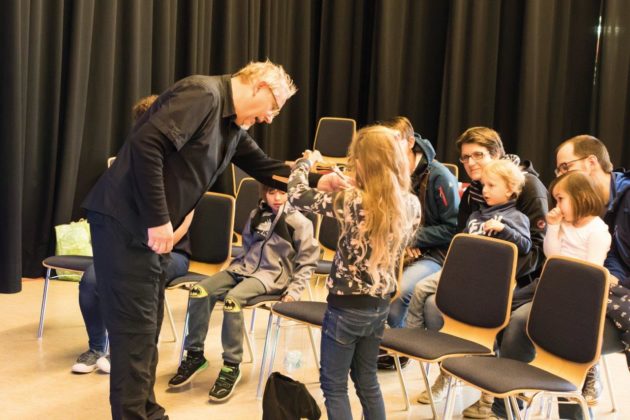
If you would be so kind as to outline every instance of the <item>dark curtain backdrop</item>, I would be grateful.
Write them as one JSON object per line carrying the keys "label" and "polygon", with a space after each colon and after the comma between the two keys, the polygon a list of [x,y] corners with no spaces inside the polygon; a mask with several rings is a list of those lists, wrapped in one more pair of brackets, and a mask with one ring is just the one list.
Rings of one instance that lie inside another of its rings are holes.
{"label": "dark curtain backdrop", "polygon": [[500,131],[508,150],[534,162],[546,183],[551,179],[554,165],[553,150],[562,140],[580,133],[591,133],[605,140],[616,166],[630,166],[627,117],[630,106],[630,6],[626,0],[386,0],[374,1],[340,0],[6,0],[0,6],[0,196],[5,199],[1,209],[0,292],[11,293],[21,290],[21,278],[42,275],[41,260],[54,251],[54,225],[81,218],[80,202],[124,140],[131,123],[130,108],[137,98],[162,91],[179,78],[192,74],[222,74],[234,72],[249,61],[268,58],[285,66],[300,89],[273,125],[253,128],[252,133],[270,155],[283,159],[293,158],[312,143],[317,120],[324,115],[354,117],[360,125],[396,115],[408,115],[418,132],[432,140],[442,161],[456,162],[455,138],[470,125],[488,125]]}

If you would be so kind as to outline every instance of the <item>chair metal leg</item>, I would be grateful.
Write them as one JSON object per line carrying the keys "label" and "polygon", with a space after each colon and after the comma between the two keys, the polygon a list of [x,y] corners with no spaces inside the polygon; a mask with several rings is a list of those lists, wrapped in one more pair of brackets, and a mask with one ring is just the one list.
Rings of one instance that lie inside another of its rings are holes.
{"label": "chair metal leg", "polygon": [[319,370],[320,366],[320,362],[319,355],[317,351],[317,347],[315,343],[315,339],[314,337],[313,330],[310,325],[307,325],[308,332],[311,345],[315,362],[316,365]]}
{"label": "chair metal leg", "polygon": [[40,312],[40,317],[38,330],[37,335],[37,339],[41,339],[43,335],[44,320],[47,302],[48,289],[50,280],[51,268],[48,268],[46,274],[44,283],[44,287]]}
{"label": "chair metal leg", "polygon": [[394,359],[396,370],[401,387],[405,404],[405,411],[408,411],[410,408],[410,403],[407,389],[403,373],[402,368],[398,354],[394,354]]}
{"label": "chair metal leg", "polygon": [[[430,404],[433,414],[433,418],[437,420],[439,418],[433,397],[430,383],[428,377],[431,363],[424,363],[420,362],[421,367],[421,371],[427,393],[429,397]],[[424,364],[426,366],[426,370],[425,368]]]}
{"label": "chair metal leg", "polygon": [[185,317],[181,343],[182,343],[180,352],[179,361],[180,366],[182,361],[185,349],[185,340],[188,333],[189,312],[190,304],[190,296],[189,294],[187,305],[186,313]]}
{"label": "chair metal leg", "polygon": [[612,407],[611,412],[616,412],[617,410],[616,402],[613,384],[611,378],[610,372],[606,361],[607,357],[602,355],[601,360],[603,366],[606,379],[606,382],[609,394]]}
{"label": "chair metal leg", "polygon": [[508,420],[514,420],[514,418],[513,414],[509,397],[507,397],[503,399]]}
{"label": "chair metal leg", "polygon": [[275,359],[279,338],[280,328],[280,323],[281,319],[278,315],[276,323],[275,328],[273,328],[272,339],[272,350],[270,359],[269,363],[268,372],[269,376],[273,371],[273,367]]}
{"label": "chair metal leg", "polygon": [[255,321],[256,315],[256,308],[252,308],[252,314],[251,319],[249,332],[250,334],[254,334]]}
{"label": "chair metal leg", "polygon": [[249,356],[249,361],[243,363],[253,363],[254,359],[254,355],[253,353],[252,346],[249,334],[248,333],[244,316],[243,315],[242,322],[243,333]]}
{"label": "chair metal leg", "polygon": [[448,388],[446,402],[444,410],[444,417],[443,415],[444,420],[450,420],[452,417],[455,403],[456,395],[456,381],[453,376],[449,376]]}
{"label": "chair metal leg", "polygon": [[510,395],[509,400],[512,406],[512,410],[517,420],[522,420],[522,418],[518,404],[515,396],[511,396]]}
{"label": "chair metal leg", "polygon": [[262,358],[261,360],[260,367],[259,379],[257,389],[256,398],[260,400],[262,397],[262,391],[263,383],[269,375],[265,375],[266,362],[267,354],[269,346],[269,340],[273,322],[273,314],[270,310],[268,319]]}
{"label": "chair metal leg", "polygon": [[176,343],[177,341],[177,332],[173,317],[172,311],[168,300],[166,295],[165,293],[164,299],[165,311],[168,318],[171,330],[172,336],[172,340],[167,341]]}

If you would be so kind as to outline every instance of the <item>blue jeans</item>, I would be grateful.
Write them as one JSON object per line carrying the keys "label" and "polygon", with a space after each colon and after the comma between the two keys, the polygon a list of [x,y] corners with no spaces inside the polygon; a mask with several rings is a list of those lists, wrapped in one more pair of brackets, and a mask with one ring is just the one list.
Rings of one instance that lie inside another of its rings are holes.
{"label": "blue jeans", "polygon": [[377,358],[389,308],[385,306],[366,309],[357,309],[339,308],[328,305],[322,328],[320,380],[329,420],[352,420],[352,416],[348,394],[348,374],[350,374],[363,409],[364,419],[369,420],[386,419],[384,403],[377,377]]}
{"label": "blue jeans", "polygon": [[404,269],[400,289],[400,294],[398,298],[392,302],[388,318],[388,325],[392,328],[401,328],[405,327],[409,304],[416,284],[432,274],[440,270],[441,266],[433,260],[422,258]]}
{"label": "blue jeans", "polygon": [[[84,273],[79,284],[79,303],[88,336],[88,340],[89,348],[98,352],[104,352],[106,347],[106,329],[99,297],[97,287],[96,277],[93,264]],[[186,274],[188,270],[189,262],[188,257],[184,254],[173,252],[163,257],[168,259],[165,266],[165,273],[167,281]]]}

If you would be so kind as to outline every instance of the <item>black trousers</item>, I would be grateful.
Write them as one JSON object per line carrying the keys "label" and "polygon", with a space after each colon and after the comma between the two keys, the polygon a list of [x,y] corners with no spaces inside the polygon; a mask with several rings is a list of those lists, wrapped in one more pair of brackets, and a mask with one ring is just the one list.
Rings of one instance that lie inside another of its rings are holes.
{"label": "black trousers", "polygon": [[154,391],[158,358],[157,343],[163,318],[165,278],[164,271],[165,258],[155,253],[139,238],[133,235],[114,219],[108,216],[89,211],[88,218],[90,224],[98,291],[103,301],[102,308],[106,326],[109,334],[111,362],[110,387],[110,404],[113,419],[165,419],[165,410],[156,401]]}

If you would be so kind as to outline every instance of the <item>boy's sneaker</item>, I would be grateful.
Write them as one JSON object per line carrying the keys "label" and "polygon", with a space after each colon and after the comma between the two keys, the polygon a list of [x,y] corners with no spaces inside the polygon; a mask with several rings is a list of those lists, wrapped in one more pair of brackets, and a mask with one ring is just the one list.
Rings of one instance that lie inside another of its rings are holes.
{"label": "boy's sneaker", "polygon": [[483,392],[479,400],[470,406],[465,409],[462,413],[464,418],[487,419],[494,415],[492,411],[492,406],[494,399],[491,395],[485,394]]}
{"label": "boy's sneaker", "polygon": [[89,350],[81,354],[77,359],[75,363],[72,367],[72,372],[77,373],[89,373],[95,370],[97,366],[97,360],[104,354],[90,349]]}
{"label": "boy's sneaker", "polygon": [[232,394],[235,386],[240,380],[242,375],[239,367],[224,365],[221,369],[218,377],[213,386],[209,392],[209,397],[210,401],[220,402],[228,399]]}
{"label": "boy's sneaker", "polygon": [[603,391],[603,387],[601,382],[600,373],[600,369],[599,362],[591,367],[587,373],[582,391],[582,395],[583,395],[588,405],[591,406],[598,404],[600,398]]}
{"label": "boy's sneaker", "polygon": [[[431,395],[432,393],[434,403],[440,402],[446,397],[448,389],[448,376],[440,373],[434,383],[431,387]],[[426,389],[419,396],[417,401],[422,404],[430,404],[429,394]]]}
{"label": "boy's sneaker", "polygon": [[99,370],[105,373],[109,374],[111,370],[111,361],[110,356],[109,354],[99,358],[96,362],[96,364]]}
{"label": "boy's sneaker", "polygon": [[174,388],[183,386],[187,384],[200,372],[208,367],[208,363],[204,356],[194,356],[188,355],[181,363],[176,374],[169,380],[168,385]]}

